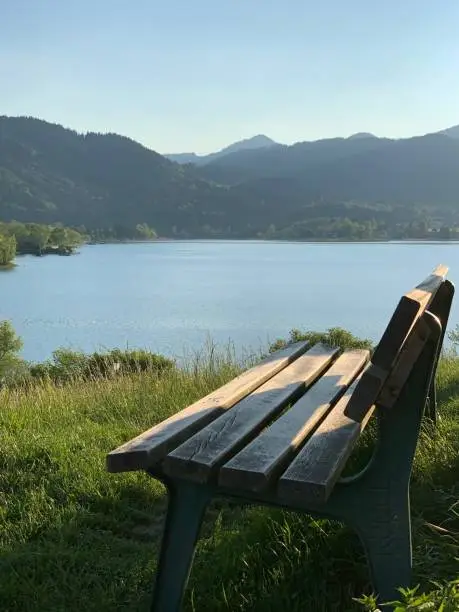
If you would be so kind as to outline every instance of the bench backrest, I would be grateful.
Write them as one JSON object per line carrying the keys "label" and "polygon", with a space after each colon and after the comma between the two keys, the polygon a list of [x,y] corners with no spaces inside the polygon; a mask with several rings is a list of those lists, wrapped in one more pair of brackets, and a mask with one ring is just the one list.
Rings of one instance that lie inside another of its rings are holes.
{"label": "bench backrest", "polygon": [[441,264],[423,281],[401,298],[379,343],[375,349],[369,365],[360,380],[346,409],[346,415],[360,423],[374,404],[389,408],[394,404],[426,342],[432,334],[432,329],[425,317],[425,313],[429,312],[440,319],[441,336],[438,341],[441,346],[450,310],[454,289],[451,283],[445,280],[448,268]]}

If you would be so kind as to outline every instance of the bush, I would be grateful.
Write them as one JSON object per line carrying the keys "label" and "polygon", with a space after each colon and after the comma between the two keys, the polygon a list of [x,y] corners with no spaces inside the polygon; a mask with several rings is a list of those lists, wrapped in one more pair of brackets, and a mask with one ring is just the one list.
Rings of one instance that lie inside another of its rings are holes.
{"label": "bush", "polygon": [[459,580],[454,580],[450,582],[441,584],[437,582],[433,582],[434,590],[429,593],[419,593],[419,586],[412,589],[406,588],[400,588],[401,599],[396,601],[380,604],[382,608],[377,607],[375,596],[365,596],[355,600],[361,604],[366,612],[381,612],[389,606],[393,607],[394,612],[413,612],[417,611],[422,612],[457,612],[459,609]]}
{"label": "bush", "polygon": [[18,359],[17,354],[22,349],[22,340],[17,335],[9,321],[3,320],[5,321],[0,321],[0,372],[4,365],[8,365],[10,361]]}
{"label": "bush", "polygon": [[296,329],[291,330],[288,340],[279,339],[272,343],[269,350],[272,352],[283,348],[292,343],[300,341],[307,341],[312,345],[320,342],[326,345],[339,348],[343,350],[348,349],[372,349],[373,345],[370,340],[360,339],[344,329],[337,327],[328,329],[326,332],[303,331]]}
{"label": "bush", "polygon": [[448,338],[452,346],[452,351],[456,354],[459,347],[459,325],[456,325],[454,329],[449,331],[447,335]]}
{"label": "bush", "polygon": [[27,364],[17,355],[22,347],[22,341],[17,335],[10,322],[5,320],[0,322],[0,386],[17,384],[24,379],[28,372]]}
{"label": "bush", "polygon": [[158,374],[172,369],[176,365],[173,361],[160,355],[143,350],[126,350],[114,349],[104,353],[96,352],[88,355],[84,353],[67,349],[54,350],[52,359],[41,363],[30,365],[30,373],[33,378],[52,381],[58,383],[68,382],[74,380],[94,380],[102,378],[108,378],[124,374],[145,372]]}

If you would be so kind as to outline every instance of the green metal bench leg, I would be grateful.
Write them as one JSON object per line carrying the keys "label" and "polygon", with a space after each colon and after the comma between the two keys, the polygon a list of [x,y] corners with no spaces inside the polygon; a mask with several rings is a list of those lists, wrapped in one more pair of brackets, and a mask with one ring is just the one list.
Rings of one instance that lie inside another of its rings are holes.
{"label": "green metal bench leg", "polygon": [[[329,501],[328,512],[338,519],[342,520],[357,532],[366,553],[372,585],[380,603],[385,603],[398,598],[398,588],[409,586],[411,582],[412,560],[411,532],[409,498],[409,481],[411,469],[411,458],[403,449],[395,445],[393,449],[393,458],[388,457],[389,445],[383,442],[368,472],[359,480],[348,485],[338,485]],[[383,432],[385,428],[386,415],[380,415],[380,428]]]}
{"label": "green metal bench leg", "polygon": [[369,510],[374,510],[379,498],[380,504],[369,521],[361,524],[357,531],[364,546],[369,566],[372,584],[380,603],[392,601],[400,596],[397,589],[401,586],[409,586],[411,582],[412,568],[412,556],[411,531],[408,494],[402,498],[398,497],[392,498],[390,490],[384,491],[368,491],[375,496]]}
{"label": "green metal bench leg", "polygon": [[152,605],[152,612],[178,612],[181,608],[182,600],[189,574],[200,529],[206,508],[210,500],[208,491],[191,483],[174,481],[166,484],[169,494],[169,501],[158,566]]}
{"label": "green metal bench leg", "polygon": [[386,602],[397,598],[397,588],[410,586],[411,580],[412,558],[409,488],[413,461],[426,402],[426,397],[430,389],[435,374],[437,345],[441,330],[439,321],[430,315],[426,315],[433,329],[433,337],[427,344],[409,380],[396,405],[390,410],[381,409],[378,416],[379,430],[379,446],[376,451],[375,471],[370,479],[368,491],[369,507],[374,511],[367,520],[373,526],[364,538],[367,550],[374,586],[381,602]]}
{"label": "green metal bench leg", "polygon": [[357,531],[367,553],[374,589],[380,603],[398,599],[398,587],[409,587],[411,582],[412,556],[409,496],[409,486],[413,461],[426,402],[436,365],[437,344],[441,329],[438,319],[428,313],[426,317],[434,332],[432,340],[427,343],[395,406],[390,409],[378,408],[378,443],[373,461],[360,479],[348,485],[342,485],[332,495],[329,501],[329,508],[339,519],[339,515]]}

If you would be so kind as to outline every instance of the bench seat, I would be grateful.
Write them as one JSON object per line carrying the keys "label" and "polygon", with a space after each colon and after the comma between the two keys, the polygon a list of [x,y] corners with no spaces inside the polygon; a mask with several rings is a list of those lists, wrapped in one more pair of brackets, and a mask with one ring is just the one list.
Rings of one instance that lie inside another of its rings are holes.
{"label": "bench seat", "polygon": [[[385,600],[395,598],[397,586],[408,586],[411,569],[411,542],[408,491],[411,468],[425,406],[432,421],[437,417],[434,376],[454,292],[453,285],[445,279],[447,268],[440,265],[428,278],[402,297],[373,355],[367,350],[341,350],[321,344],[295,343],[271,355],[224,386],[111,452],[107,458],[107,469],[112,472],[143,470],[166,484],[170,498],[152,609],[163,612],[179,609],[204,511],[210,500],[218,496],[238,499],[243,502],[266,504],[343,520],[356,529],[365,545],[375,590]],[[363,430],[376,413],[378,426],[377,442],[373,457],[364,470],[353,478],[343,480],[342,473]]]}

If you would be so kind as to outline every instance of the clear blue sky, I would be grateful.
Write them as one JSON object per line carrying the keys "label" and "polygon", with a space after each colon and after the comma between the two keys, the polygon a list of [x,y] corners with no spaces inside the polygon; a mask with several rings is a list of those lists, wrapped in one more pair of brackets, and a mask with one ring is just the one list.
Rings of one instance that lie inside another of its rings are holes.
{"label": "clear blue sky", "polygon": [[459,124],[459,0],[445,0],[187,0],[2,0],[0,18],[0,114],[35,116],[82,131],[112,131],[129,136],[160,152],[210,152],[241,138],[263,133],[284,143],[370,131],[380,135],[398,137],[426,133]]}

